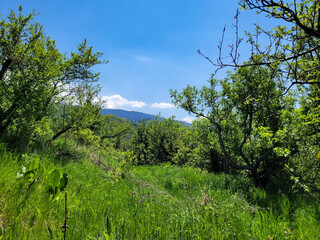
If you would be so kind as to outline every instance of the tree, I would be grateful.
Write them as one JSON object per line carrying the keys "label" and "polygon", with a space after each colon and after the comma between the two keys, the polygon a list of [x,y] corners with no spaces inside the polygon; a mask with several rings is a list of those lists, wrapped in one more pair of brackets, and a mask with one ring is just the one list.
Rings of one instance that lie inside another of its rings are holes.
{"label": "tree", "polygon": [[104,147],[108,146],[112,146],[116,149],[126,150],[128,146],[130,138],[131,138],[134,132],[133,126],[132,123],[127,120],[111,115],[107,115],[103,117],[103,121],[100,125],[93,128],[91,128],[95,134],[99,136],[101,139],[101,143]]}
{"label": "tree", "polygon": [[251,47],[251,55],[250,60],[244,62],[240,62],[240,44],[244,41],[238,30],[239,22],[239,10],[235,16],[236,21],[235,28],[236,41],[232,44],[230,44],[229,61],[223,56],[224,30],[219,46],[219,53],[217,61],[213,61],[198,50],[199,54],[206,58],[215,68],[215,72],[227,67],[233,67],[237,69],[259,66],[263,66],[276,73],[281,80],[281,89],[285,89],[279,97],[286,95],[295,85],[298,95],[298,103],[293,111],[288,114],[287,128],[293,142],[294,148],[291,155],[295,154],[290,160],[290,174],[295,180],[299,179],[304,185],[308,185],[308,189],[320,189],[319,180],[319,173],[315,170],[318,165],[316,155],[320,156],[319,145],[320,123],[320,5],[320,1],[314,0],[241,0],[240,3],[241,10],[256,10],[258,14],[264,14],[269,18],[278,20],[279,24],[271,29],[264,28],[257,24],[253,33],[245,32],[247,42]]}
{"label": "tree", "polygon": [[180,136],[180,140],[178,142],[178,149],[173,159],[174,163],[180,165],[187,165],[200,168],[201,169],[205,169],[211,172],[219,172],[223,171],[224,166],[223,161],[224,160],[223,155],[219,146],[218,136],[209,120],[205,118],[201,118],[195,120],[189,128],[185,129],[184,133]]}
{"label": "tree", "polygon": [[8,16],[0,20],[0,137],[3,137],[9,130],[14,131],[16,135],[23,131],[27,137],[28,129],[32,129],[33,125],[44,117],[51,105],[59,101],[59,95],[65,90],[67,85],[73,85],[81,83],[92,83],[98,80],[99,73],[95,73],[91,71],[91,66],[105,62],[100,59],[103,53],[97,52],[87,45],[86,39],[78,46],[78,53],[72,52],[70,57],[60,53],[55,44],[55,41],[46,36],[41,25],[33,20],[36,15],[34,11],[26,15],[23,14],[23,8],[20,6],[17,14],[12,10]]}
{"label": "tree", "polygon": [[47,143],[47,147],[55,140],[61,136],[61,135],[71,131],[77,131],[85,129],[93,129],[98,127],[102,125],[105,119],[101,114],[101,110],[104,103],[103,101],[99,101],[97,96],[100,91],[100,86],[93,86],[87,83],[85,83],[76,86],[72,91],[72,95],[65,97],[63,103],[56,104],[56,105],[51,116],[53,126],[52,126],[54,133],[50,138]]}
{"label": "tree", "polygon": [[[222,56],[222,50],[223,38],[221,41],[219,47],[220,52],[218,60],[215,62],[205,56],[199,51],[200,54],[208,59],[218,70],[225,67],[241,67],[257,65],[264,66],[277,70],[279,75],[285,79],[289,80],[289,84],[284,84],[288,91],[293,85],[320,85],[320,2],[317,0],[310,0],[290,1],[280,0],[276,1],[272,0],[241,0],[240,3],[241,8],[247,10],[257,10],[258,15],[265,13],[268,18],[279,19],[279,25],[269,30],[264,29],[257,23],[254,33],[246,33],[247,37],[247,41],[251,46],[251,62],[239,63],[239,46],[243,39],[239,37],[238,28],[238,21],[239,11],[236,15],[236,42],[230,45],[231,48],[230,54],[232,61],[227,63]],[[262,40],[267,38],[268,41]]]}
{"label": "tree", "polygon": [[171,90],[171,96],[175,105],[184,109],[189,112],[206,119],[211,123],[213,131],[217,134],[220,149],[217,151],[222,153],[223,157],[222,163],[224,171],[229,172],[236,170],[244,170],[250,173],[257,185],[267,186],[271,176],[276,174],[279,169],[283,169],[284,164],[287,162],[290,154],[291,144],[282,116],[285,112],[293,109],[294,101],[289,97],[282,97],[283,90],[278,76],[275,72],[259,66],[252,66],[238,69],[234,74],[229,73],[228,77],[223,80],[217,80],[212,77],[209,81],[209,86],[205,86],[199,90],[194,87],[188,86],[180,93],[176,91]]}
{"label": "tree", "polygon": [[137,164],[141,165],[145,164],[149,164],[148,156],[148,152],[149,142],[147,131],[147,124],[145,120],[141,121],[143,122],[140,122],[134,135],[130,142],[131,144],[131,148],[135,155],[137,160]]}
{"label": "tree", "polygon": [[180,147],[179,142],[183,135],[186,128],[179,123],[175,121],[173,117],[166,119],[156,115],[155,119],[148,122],[143,121],[139,124],[136,132],[131,140],[131,148],[135,155],[137,160],[137,164],[158,164],[166,162],[174,163],[174,159]]}

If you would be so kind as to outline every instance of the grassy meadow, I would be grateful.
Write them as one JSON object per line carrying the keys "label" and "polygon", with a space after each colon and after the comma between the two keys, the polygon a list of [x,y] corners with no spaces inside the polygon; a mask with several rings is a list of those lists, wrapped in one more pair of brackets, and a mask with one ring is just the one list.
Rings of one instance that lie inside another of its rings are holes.
{"label": "grassy meadow", "polygon": [[[186,166],[182,168],[168,164],[157,166],[133,166],[124,168],[111,154],[105,156],[100,165],[94,162],[90,156],[83,154],[78,158],[56,156],[52,154],[42,155],[40,167],[35,172],[34,183],[27,177],[16,177],[30,159],[37,158],[37,154],[23,155],[11,153],[2,146],[0,156],[0,186],[0,239],[64,239],[61,227],[65,219],[65,204],[63,192],[54,196],[50,190],[48,176],[55,169],[68,174],[68,184],[65,190],[67,194],[68,227],[65,239],[317,239],[320,234],[319,218],[320,214],[320,205],[306,195],[289,195],[282,191],[273,192],[271,188],[266,190],[254,187],[253,183],[245,177],[220,174],[216,175]],[[103,168],[107,165],[113,167]]]}

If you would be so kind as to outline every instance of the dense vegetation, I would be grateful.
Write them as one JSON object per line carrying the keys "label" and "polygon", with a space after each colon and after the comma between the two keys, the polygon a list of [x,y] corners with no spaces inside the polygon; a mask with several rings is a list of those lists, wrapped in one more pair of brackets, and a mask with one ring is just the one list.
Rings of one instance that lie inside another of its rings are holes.
{"label": "dense vegetation", "polygon": [[[229,72],[224,79],[216,79],[213,74],[208,81],[208,85],[198,89],[189,85],[181,91],[170,90],[173,104],[199,117],[191,126],[184,126],[173,118],[166,119],[159,116],[152,120],[134,124],[125,120],[101,113],[104,102],[98,98],[100,87],[96,84],[99,74],[92,71],[91,66],[108,62],[101,59],[102,54],[87,46],[86,40],[78,46],[78,52],[68,56],[60,53],[53,40],[45,35],[42,26],[34,21],[34,12],[24,15],[21,6],[17,13],[13,11],[0,21],[0,168],[0,239],[140,239],[313,239],[319,235],[320,197],[320,86],[319,78],[320,54],[320,2],[307,0],[289,3],[270,1],[248,1],[241,1],[242,9],[257,9],[273,18],[281,18],[293,26],[277,27],[270,31],[257,27],[255,35],[248,33],[248,40],[253,46],[252,58],[247,62],[238,65],[238,57],[233,54],[241,42],[237,42],[230,55],[234,56],[232,64],[226,64],[220,59],[217,64],[209,61],[220,69],[231,65],[237,69]],[[272,41],[264,47],[253,40],[265,33]]]}
{"label": "dense vegetation", "polygon": [[60,156],[52,157],[53,153],[42,157],[41,168],[36,170],[36,181],[32,186],[27,178],[17,178],[17,172],[37,155],[31,154],[22,156],[6,151],[2,146],[0,167],[7,170],[1,174],[0,181],[1,210],[0,215],[0,239],[63,239],[60,227],[64,222],[64,195],[53,196],[48,190],[50,186],[49,177],[53,169],[68,173],[69,181],[65,190],[68,194],[68,228],[66,239],[269,239],[312,239],[320,234],[319,217],[319,205],[307,196],[291,194],[281,191],[271,191],[255,187],[251,181],[243,177],[223,174],[213,174],[186,166],[182,168],[166,164],[159,166],[145,166],[131,167],[123,179],[116,168],[121,157],[115,154],[103,156],[104,162],[109,167],[108,172],[94,163],[95,157],[90,149],[81,151],[81,157],[72,159]]}

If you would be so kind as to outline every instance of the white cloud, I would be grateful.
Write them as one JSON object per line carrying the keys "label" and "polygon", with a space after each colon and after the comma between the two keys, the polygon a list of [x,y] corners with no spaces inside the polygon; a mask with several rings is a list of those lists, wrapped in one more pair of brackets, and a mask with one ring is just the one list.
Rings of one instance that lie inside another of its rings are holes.
{"label": "white cloud", "polygon": [[169,103],[154,103],[150,106],[153,108],[163,108],[161,109],[170,108],[174,108],[174,105]]}
{"label": "white cloud", "polygon": [[129,100],[120,96],[121,95],[114,95],[110,96],[103,96],[102,99],[107,101],[105,107],[108,108],[112,108],[114,109],[119,108],[124,106],[128,106],[132,107],[139,108],[146,106],[146,103],[139,101],[135,101]]}
{"label": "white cloud", "polygon": [[183,121],[191,124],[195,119],[196,118],[188,116],[184,118],[181,120]]}

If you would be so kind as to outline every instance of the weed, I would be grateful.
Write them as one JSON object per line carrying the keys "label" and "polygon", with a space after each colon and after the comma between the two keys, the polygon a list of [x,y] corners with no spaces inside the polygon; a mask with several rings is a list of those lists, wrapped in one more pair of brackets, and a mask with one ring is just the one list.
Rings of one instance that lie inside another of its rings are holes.
{"label": "weed", "polygon": [[[178,167],[171,165],[130,167],[125,170],[125,177],[115,179],[112,173],[101,168],[102,165],[121,172],[121,156],[115,156],[111,152],[100,155],[101,166],[87,158],[82,158],[76,161],[57,161],[49,155],[43,156],[41,166],[36,171],[36,180],[32,186],[28,187],[29,177],[16,178],[16,173],[21,171],[23,165],[28,168],[28,161],[19,161],[20,156],[0,148],[0,169],[5,169],[0,176],[0,239],[56,239],[124,239],[312,239],[320,235],[319,216],[319,204],[310,197],[303,195],[289,195],[282,192],[274,192],[255,187],[250,180],[243,177],[223,174],[210,174],[191,167]],[[60,197],[52,199],[52,192],[47,192],[50,187],[56,192],[68,192],[67,198]],[[68,184],[62,188],[62,172],[68,175]],[[63,230],[69,226],[66,236],[61,231],[61,216],[64,216]],[[68,215],[73,217],[68,219]]]}

